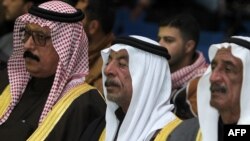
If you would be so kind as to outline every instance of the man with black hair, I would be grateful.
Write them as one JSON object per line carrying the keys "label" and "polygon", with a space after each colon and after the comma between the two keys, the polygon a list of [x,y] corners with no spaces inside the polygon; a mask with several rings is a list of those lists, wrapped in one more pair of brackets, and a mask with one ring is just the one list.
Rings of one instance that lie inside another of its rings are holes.
{"label": "man with black hair", "polygon": [[192,117],[197,116],[196,99],[196,87],[198,80],[199,76],[201,76],[205,71],[208,65],[206,62],[205,58],[201,52],[197,50],[197,46],[199,39],[199,24],[193,16],[189,14],[178,14],[171,18],[167,18],[163,20],[159,25],[159,29],[158,33],[159,43],[164,47],[168,49],[171,56],[171,58],[169,61],[172,83],[172,90],[171,101],[175,106],[174,113],[182,119],[187,119]]}
{"label": "man with black hair", "polygon": [[115,21],[115,6],[112,0],[63,0],[66,2],[70,4],[76,8],[81,10],[84,12],[85,16],[83,23],[84,29],[86,33],[88,38],[89,48],[88,52],[89,54],[89,73],[87,77],[86,78],[86,82],[94,86],[102,93],[103,93],[102,80],[101,68],[102,64],[101,53],[100,55],[101,50],[106,48],[110,46],[111,42],[115,39],[114,35],[112,31]]}
{"label": "man with black hair", "polygon": [[83,11],[85,15],[83,22],[84,29],[87,35],[89,44],[89,66],[90,68],[88,76],[86,78],[86,82],[96,87],[99,91],[103,93],[102,80],[101,68],[102,64],[101,53],[100,55],[101,50],[106,48],[110,46],[111,43],[114,39],[114,35],[112,31],[115,20],[115,10],[114,6],[110,0],[87,0],[88,2],[86,7]]}

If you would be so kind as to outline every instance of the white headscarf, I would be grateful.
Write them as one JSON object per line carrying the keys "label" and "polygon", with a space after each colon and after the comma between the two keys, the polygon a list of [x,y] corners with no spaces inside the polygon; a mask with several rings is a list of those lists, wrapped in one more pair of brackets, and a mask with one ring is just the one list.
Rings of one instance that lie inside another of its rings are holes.
{"label": "white headscarf", "polygon": [[[23,57],[24,49],[23,47],[24,45],[21,40],[20,31],[21,28],[25,27],[26,24],[31,23],[35,23],[43,27],[49,27],[51,31],[51,35],[53,46],[59,56],[59,60],[53,84],[49,94],[45,105],[40,118],[40,123],[55,104],[69,89],[82,83],[83,83],[88,72],[88,43],[86,35],[83,31],[83,27],[81,21],[68,23],[64,22],[60,22],[49,20],[28,13],[21,16],[16,20],[14,30],[13,43],[14,47],[13,49],[13,53],[9,60],[8,65],[8,71],[11,90],[11,102],[7,110],[1,118],[0,116],[0,125],[5,122],[8,118],[10,114],[19,101],[31,77],[27,71],[25,66],[25,62]],[[73,7],[66,3],[61,1],[50,1],[39,5],[39,8],[44,9],[55,12],[67,14],[76,13],[77,10]]]}
{"label": "white headscarf", "polygon": [[[211,70],[211,65],[210,65],[207,70],[201,78],[198,84],[197,94],[198,102],[198,113],[199,121],[203,139],[203,141],[216,141],[218,138],[218,124],[219,114],[217,110],[213,107],[211,107],[210,102],[211,97],[210,86],[211,85],[209,79],[212,71]],[[250,50],[234,43],[229,43],[225,42],[225,43],[211,45],[209,49],[209,58],[211,62],[214,57],[215,57],[217,51],[223,47],[227,48],[231,46],[231,51],[233,55],[241,60],[243,64],[243,76],[241,92],[240,97],[240,117],[237,123],[238,124],[250,124],[250,110],[247,108],[250,107],[250,93],[249,95],[250,89],[249,85],[250,83],[249,75],[250,67]],[[250,38],[248,37],[236,36],[232,36],[235,38],[239,38],[247,41],[250,42]]]}
{"label": "white headscarf", "polygon": [[[111,49],[115,51],[118,51],[122,49],[126,49],[129,55],[129,69],[132,80],[132,85],[133,91],[131,101],[127,112],[122,124],[121,124],[117,139],[119,141],[143,141],[148,140],[152,137],[156,130],[161,129],[165,125],[171,121],[175,119],[175,117],[172,113],[173,106],[170,102],[171,84],[171,77],[168,62],[164,57],[153,54],[125,44],[116,44],[102,51],[102,56],[104,61],[102,71],[103,75],[103,85],[107,78],[104,74],[104,68],[108,60],[108,57]],[[114,112],[119,108],[117,104],[107,99],[107,91],[104,85],[103,86],[104,90],[104,94],[107,102],[106,121],[106,141],[113,141],[118,128],[119,121]],[[159,45],[158,43],[150,39],[144,37],[138,36],[130,36],[155,45]]]}

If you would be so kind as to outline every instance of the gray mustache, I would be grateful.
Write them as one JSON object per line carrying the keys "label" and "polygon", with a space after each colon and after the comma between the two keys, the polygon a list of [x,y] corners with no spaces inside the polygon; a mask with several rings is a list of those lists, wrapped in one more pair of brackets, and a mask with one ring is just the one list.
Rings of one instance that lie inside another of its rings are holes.
{"label": "gray mustache", "polygon": [[39,57],[35,55],[29,51],[25,51],[23,55],[23,58],[29,57],[30,58],[37,61],[38,63],[40,61]]}
{"label": "gray mustache", "polygon": [[217,92],[226,93],[227,92],[227,88],[224,86],[223,86],[216,84],[211,84],[210,89],[211,92]]}
{"label": "gray mustache", "polygon": [[111,86],[119,87],[120,85],[115,81],[111,79],[108,79],[105,81],[105,85],[106,87]]}

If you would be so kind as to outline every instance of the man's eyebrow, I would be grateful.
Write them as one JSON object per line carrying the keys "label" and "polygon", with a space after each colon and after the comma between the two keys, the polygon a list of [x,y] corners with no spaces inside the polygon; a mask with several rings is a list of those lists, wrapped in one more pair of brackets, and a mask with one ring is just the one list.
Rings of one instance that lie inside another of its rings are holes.
{"label": "man's eyebrow", "polygon": [[175,39],[175,37],[168,35],[163,36],[161,37],[163,38],[167,39],[165,38],[170,39]]}
{"label": "man's eyebrow", "polygon": [[121,54],[123,55],[118,55],[117,59],[120,59],[118,60],[123,59],[128,60],[129,56],[128,58],[128,55]]}
{"label": "man's eyebrow", "polygon": [[129,57],[128,54],[110,54],[108,58],[109,60],[112,59],[117,59],[118,60],[123,59],[128,60]]}
{"label": "man's eyebrow", "polygon": [[[232,61],[228,60],[222,60],[222,63],[226,65],[230,65],[231,66],[236,67],[236,66]],[[212,60],[211,63],[212,64],[216,64],[218,62],[216,60]]]}
{"label": "man's eyebrow", "polygon": [[222,62],[225,64],[228,65],[235,67],[237,66],[231,61],[226,60]]}

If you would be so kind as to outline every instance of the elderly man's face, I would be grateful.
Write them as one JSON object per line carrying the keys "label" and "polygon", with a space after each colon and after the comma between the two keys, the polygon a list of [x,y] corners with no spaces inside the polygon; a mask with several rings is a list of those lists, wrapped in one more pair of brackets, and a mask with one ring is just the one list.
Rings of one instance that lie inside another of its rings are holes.
{"label": "elderly man's face", "polygon": [[30,72],[31,76],[43,78],[43,77],[47,77],[55,74],[59,60],[59,57],[53,46],[52,41],[50,36],[50,32],[49,28],[45,27],[42,27],[36,24],[27,24],[20,34],[22,34],[21,38],[24,44],[24,56],[26,68],[28,72]]}
{"label": "elderly man's face", "polygon": [[130,103],[132,95],[132,81],[129,70],[129,57],[127,51],[123,49],[116,52],[111,50],[109,57],[108,64],[107,62],[104,72],[105,76],[106,74],[107,79],[105,83],[105,86],[107,90],[107,98],[111,101],[115,102],[120,106],[121,106],[124,112],[126,112]]}
{"label": "elderly man's face", "polygon": [[238,115],[240,111],[240,97],[242,82],[243,65],[240,59],[233,56],[231,52],[231,48],[223,48],[218,50],[211,64],[212,69],[212,73],[210,78],[211,86],[210,91],[211,89],[211,98],[210,105],[214,107],[220,111],[218,112],[236,111]]}

